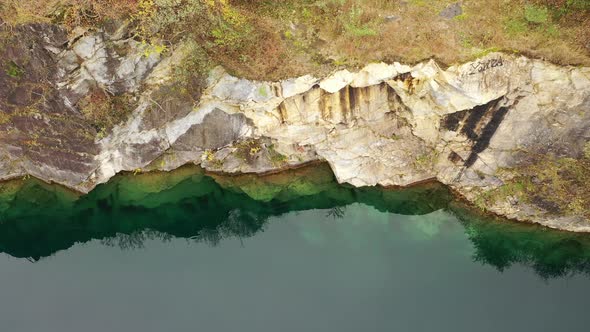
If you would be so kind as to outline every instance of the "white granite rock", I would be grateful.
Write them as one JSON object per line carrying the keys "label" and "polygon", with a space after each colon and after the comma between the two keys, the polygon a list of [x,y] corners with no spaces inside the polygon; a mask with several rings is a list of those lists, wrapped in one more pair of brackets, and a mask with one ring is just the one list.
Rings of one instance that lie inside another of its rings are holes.
{"label": "white granite rock", "polygon": [[[145,129],[142,125],[152,102],[150,92],[174,81],[171,68],[187,54],[181,46],[161,61],[159,55],[142,56],[141,48],[132,41],[121,41],[129,50],[125,56],[119,56],[110,51],[100,35],[90,34],[80,38],[72,48],[61,53],[62,87],[82,95],[97,84],[111,91],[137,91],[139,86],[145,87],[139,106],[127,122],[116,127],[109,136],[100,141],[100,152],[96,157],[96,170],[88,176],[90,184],[82,184],[77,189],[87,191],[97,184],[105,182],[117,173],[146,167],[168,170],[190,162],[199,164],[211,171],[259,173],[278,170],[314,160],[328,161],[339,182],[360,186],[404,186],[434,178],[449,185],[473,202],[480,193],[503,184],[496,172],[502,168],[518,166],[530,156],[549,153],[561,156],[578,157],[590,133],[590,68],[559,67],[543,61],[494,52],[474,61],[443,70],[433,60],[412,66],[378,63],[368,65],[356,73],[341,69],[321,81],[309,75],[277,82],[257,82],[231,76],[221,68],[214,69],[207,81],[208,85],[192,112],[171,116],[163,126]],[[492,211],[514,218],[532,220],[548,226],[576,231],[588,231],[588,226],[576,218],[552,219],[529,206],[522,206],[520,211],[510,204],[491,207]],[[243,143],[254,144],[250,154],[243,155]],[[271,154],[281,153],[280,162],[272,161]]]}

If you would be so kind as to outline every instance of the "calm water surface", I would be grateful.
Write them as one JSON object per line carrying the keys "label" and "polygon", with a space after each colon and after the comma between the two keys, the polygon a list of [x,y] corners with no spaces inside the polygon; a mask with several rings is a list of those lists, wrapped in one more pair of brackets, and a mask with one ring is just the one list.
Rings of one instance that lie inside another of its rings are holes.
{"label": "calm water surface", "polygon": [[207,177],[195,169],[185,169],[167,176],[123,176],[79,199],[62,190],[33,181],[3,184],[0,190],[0,331],[412,331],[588,331],[590,327],[590,239],[586,236],[559,232],[478,216],[453,200],[445,189],[434,185],[400,191],[350,188],[336,185],[328,171],[321,167],[312,171],[302,170],[288,178],[277,176],[268,179]]}

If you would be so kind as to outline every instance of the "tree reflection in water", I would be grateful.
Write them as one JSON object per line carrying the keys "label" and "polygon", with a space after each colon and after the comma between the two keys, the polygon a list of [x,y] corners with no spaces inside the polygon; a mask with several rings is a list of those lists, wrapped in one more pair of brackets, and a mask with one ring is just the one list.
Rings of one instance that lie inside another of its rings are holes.
{"label": "tree reflection in water", "polygon": [[402,190],[367,188],[354,188],[337,184],[327,165],[318,165],[283,174],[261,177],[249,176],[233,177],[207,176],[196,168],[184,168],[168,174],[127,175],[118,177],[87,195],[79,197],[63,189],[33,180],[10,182],[0,185],[0,250],[10,255],[35,261],[50,256],[75,244],[96,239],[109,246],[117,246],[123,249],[141,248],[145,241],[157,239],[163,241],[179,238],[216,245],[224,238],[234,237],[245,238],[253,236],[263,229],[270,217],[282,215],[289,212],[316,209],[326,210],[325,217],[337,219],[345,217],[347,205],[358,203],[369,205],[382,212],[407,215],[424,215],[442,209],[453,215],[463,225],[466,235],[475,246],[474,261],[491,265],[502,271],[515,264],[530,266],[536,273],[545,278],[560,277],[578,273],[590,274],[590,236],[550,230],[538,226],[520,224],[497,218],[482,216],[463,204],[454,200],[448,190],[435,183]]}

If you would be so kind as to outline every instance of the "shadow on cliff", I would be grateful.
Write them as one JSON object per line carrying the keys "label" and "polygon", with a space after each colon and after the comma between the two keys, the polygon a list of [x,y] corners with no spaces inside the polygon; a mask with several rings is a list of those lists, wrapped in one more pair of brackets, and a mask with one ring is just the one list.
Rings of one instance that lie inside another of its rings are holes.
{"label": "shadow on cliff", "polygon": [[168,174],[152,174],[119,176],[85,196],[79,197],[63,189],[34,180],[10,182],[0,185],[0,251],[15,257],[36,261],[77,244],[96,239],[107,245],[117,246],[123,249],[140,248],[146,239],[160,239],[183,238],[215,245],[227,237],[250,237],[261,231],[270,218],[294,211],[325,209],[327,218],[342,218],[345,206],[359,202],[373,207],[382,212],[407,215],[422,215],[444,209],[455,215],[464,228],[466,234],[475,247],[474,261],[492,265],[501,271],[516,263],[532,267],[543,278],[557,277],[575,273],[590,274],[590,238],[585,235],[553,231],[540,227],[518,224],[479,215],[454,199],[446,188],[437,184],[428,184],[402,190],[367,188],[354,188],[337,184],[328,166],[320,165],[282,174],[260,177],[251,176],[229,177],[203,174],[200,169],[188,167]]}

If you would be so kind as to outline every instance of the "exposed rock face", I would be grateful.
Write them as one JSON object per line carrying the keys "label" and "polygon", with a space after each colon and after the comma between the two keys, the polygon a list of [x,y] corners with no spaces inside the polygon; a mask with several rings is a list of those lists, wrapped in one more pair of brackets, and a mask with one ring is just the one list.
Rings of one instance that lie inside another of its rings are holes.
{"label": "exposed rock face", "polygon": [[16,27],[13,36],[0,49],[0,137],[0,178],[4,179],[32,175],[50,182],[56,182],[85,192],[94,186],[87,182],[89,176],[98,166],[97,156],[100,152],[100,146],[94,141],[98,131],[84,116],[78,104],[80,100],[94,90],[102,90],[112,96],[136,91],[155,64],[159,62],[159,54],[153,53],[146,56],[145,47],[127,36],[124,27],[110,35],[103,32],[78,31],[69,39],[61,28],[52,25],[35,24]]}
{"label": "exposed rock face", "polygon": [[[6,143],[20,141],[4,133],[0,150],[6,157],[0,159],[0,179],[29,174],[86,192],[121,171],[162,169],[171,170],[187,163],[200,164],[209,171],[232,173],[263,173],[277,171],[315,161],[328,161],[339,182],[359,186],[405,186],[432,179],[445,183],[472,201],[510,181],[501,170],[534,163],[541,156],[580,158],[590,137],[590,68],[558,67],[545,62],[512,55],[493,53],[473,62],[443,70],[433,61],[411,67],[399,64],[371,64],[355,74],[344,69],[324,79],[308,76],[277,82],[255,82],[233,77],[219,68],[212,71],[199,101],[176,99],[166,104],[157,101],[174,83],[173,66],[186,55],[182,46],[160,62],[159,54],[146,54],[138,44],[119,31],[112,36],[88,32],[73,41],[60,41],[46,58],[55,68],[53,91],[55,103],[42,103],[62,114],[70,111],[73,118],[80,117],[75,103],[96,85],[113,94],[132,93],[137,96],[137,107],[131,116],[105,137],[69,148],[78,155],[39,160],[30,157],[20,160],[20,167],[7,166],[19,158],[19,150]],[[508,198],[486,205],[490,211],[521,220],[531,220],[551,227],[576,231],[590,231],[590,222],[582,215],[553,215],[541,206]],[[10,104],[10,95],[27,85],[22,81],[1,92],[0,105]],[[72,145],[75,138],[67,137],[55,146]],[[61,166],[75,161],[85,166]],[[126,51],[118,54],[113,43]],[[38,116],[47,118],[49,109]],[[37,169],[29,166],[35,160]],[[28,133],[25,126],[18,131]]]}
{"label": "exposed rock face", "polygon": [[0,49],[0,131],[0,178],[5,179],[29,174],[50,181],[55,181],[73,187],[84,181],[95,168],[94,157],[99,151],[94,142],[93,128],[83,121],[82,115],[64,101],[56,84],[58,67],[57,53],[67,45],[68,40],[64,31],[54,26],[37,24],[19,27],[14,30],[14,37]]}

